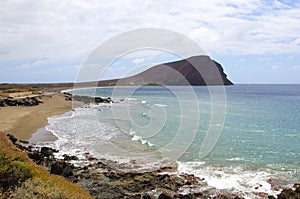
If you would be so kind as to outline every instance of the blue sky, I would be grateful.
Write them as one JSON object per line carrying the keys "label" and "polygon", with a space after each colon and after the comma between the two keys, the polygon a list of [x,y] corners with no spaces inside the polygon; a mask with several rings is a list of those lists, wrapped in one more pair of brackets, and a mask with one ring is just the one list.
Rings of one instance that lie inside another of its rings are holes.
{"label": "blue sky", "polygon": [[[75,81],[78,72],[89,55],[101,44],[119,34],[140,28],[155,28],[171,30],[179,33],[191,39],[204,49],[210,57],[222,64],[230,79],[236,83],[300,83],[300,1],[283,0],[279,1],[271,0],[228,0],[220,1],[216,0],[206,1],[191,0],[183,1],[115,1],[74,0],[62,1],[11,0],[9,1],[0,1],[0,82],[70,82]],[[132,53],[128,56],[123,57],[112,64],[105,77],[110,78],[121,76],[133,70],[137,72],[156,63],[171,61],[179,58],[166,53],[144,51]]]}

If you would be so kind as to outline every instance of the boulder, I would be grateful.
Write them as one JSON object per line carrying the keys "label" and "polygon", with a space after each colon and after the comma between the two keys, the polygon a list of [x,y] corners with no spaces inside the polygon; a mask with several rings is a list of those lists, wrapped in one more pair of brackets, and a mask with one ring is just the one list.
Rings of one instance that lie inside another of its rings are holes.
{"label": "boulder", "polygon": [[50,170],[51,174],[62,175],[64,170],[63,164],[60,162],[56,162],[51,165],[51,169]]}
{"label": "boulder", "polygon": [[12,142],[14,145],[18,140],[18,139],[14,137],[15,136],[11,134],[7,134],[7,136]]}
{"label": "boulder", "polygon": [[158,199],[171,199],[175,198],[176,193],[168,191],[169,190],[167,190],[163,191],[159,196]]}
{"label": "boulder", "polygon": [[39,164],[42,163],[44,159],[43,155],[39,152],[38,151],[34,151],[30,153],[28,153],[29,158],[33,160],[35,160],[33,161]]}
{"label": "boulder", "polygon": [[70,156],[66,154],[63,155],[65,161],[75,160],[79,160],[79,158],[78,157],[73,155],[71,156]]}
{"label": "boulder", "polygon": [[294,186],[295,189],[294,190],[292,189],[283,189],[281,193],[279,194],[277,198],[280,199],[300,199],[300,192],[299,187],[296,187]]}
{"label": "boulder", "polygon": [[47,147],[42,147],[40,151],[41,153],[44,157],[48,157],[53,156],[53,153],[56,152],[57,152],[57,151],[51,148]]}
{"label": "boulder", "polygon": [[73,171],[71,167],[72,166],[66,165],[63,169],[62,175],[65,177],[69,177],[73,175]]}

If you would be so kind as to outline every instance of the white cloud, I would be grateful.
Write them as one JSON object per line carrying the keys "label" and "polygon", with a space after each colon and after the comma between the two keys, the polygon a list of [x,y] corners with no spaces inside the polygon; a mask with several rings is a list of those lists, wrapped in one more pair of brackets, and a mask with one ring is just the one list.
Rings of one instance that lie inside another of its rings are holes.
{"label": "white cloud", "polygon": [[300,45],[300,38],[299,38],[295,40],[295,43],[298,45]]}
{"label": "white cloud", "polygon": [[132,61],[133,63],[138,64],[144,62],[144,58],[137,58]]}
{"label": "white cloud", "polygon": [[41,66],[47,63],[48,62],[44,59],[39,59],[37,60],[32,63],[26,63],[21,65],[20,68],[27,69],[25,68],[30,68],[34,67]]}
{"label": "white cloud", "polygon": [[271,67],[272,70],[276,70],[280,68],[280,66],[276,65],[275,65]]}
{"label": "white cloud", "polygon": [[298,71],[300,71],[300,65],[298,66],[293,66],[292,69]]}
{"label": "white cloud", "polygon": [[[124,32],[139,28],[159,28],[172,30],[184,34],[194,40],[211,54],[234,54],[242,55],[257,54],[300,53],[299,39],[300,35],[299,23],[300,19],[300,4],[288,5],[276,0],[265,1],[255,0],[227,0],[223,1],[213,0],[204,3],[197,0],[179,1],[144,1],[140,0],[124,1],[115,1],[105,0],[101,1],[89,0],[43,1],[29,0],[19,1],[12,0],[8,1],[0,1],[0,60],[45,60],[52,63],[73,62],[82,63],[93,50],[100,44],[110,38]],[[27,62],[20,67],[26,68],[47,63],[31,63]]]}
{"label": "white cloud", "polygon": [[247,60],[242,58],[237,60],[235,61],[237,62],[245,62]]}

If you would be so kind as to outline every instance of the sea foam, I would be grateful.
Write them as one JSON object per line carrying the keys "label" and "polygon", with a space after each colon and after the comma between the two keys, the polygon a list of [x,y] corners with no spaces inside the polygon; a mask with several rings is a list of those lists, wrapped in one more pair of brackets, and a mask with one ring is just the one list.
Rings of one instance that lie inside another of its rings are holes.
{"label": "sea foam", "polygon": [[280,190],[273,190],[271,185],[268,181],[272,176],[272,174],[265,171],[249,170],[240,166],[238,167],[226,166],[228,167],[222,167],[212,166],[203,161],[199,162],[178,162],[178,170],[179,174],[182,173],[194,174],[196,176],[204,180],[208,185],[217,189],[218,190],[226,190],[231,192],[242,196],[248,199],[259,198],[258,193],[266,193],[269,195],[277,196],[280,192]]}

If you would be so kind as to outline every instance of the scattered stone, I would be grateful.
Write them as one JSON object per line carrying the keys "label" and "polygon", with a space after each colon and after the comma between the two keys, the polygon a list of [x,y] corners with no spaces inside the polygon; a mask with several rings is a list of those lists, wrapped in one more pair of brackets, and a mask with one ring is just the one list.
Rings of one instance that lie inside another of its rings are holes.
{"label": "scattered stone", "polygon": [[[193,175],[187,174],[182,174],[178,175],[166,173],[168,171],[172,172],[177,168],[173,167],[164,167],[157,170],[149,171],[125,171],[121,169],[126,169],[126,166],[122,167],[115,162],[103,159],[96,161],[90,161],[90,164],[82,167],[76,167],[72,164],[65,161],[75,160],[79,159],[75,156],[64,155],[64,160],[59,160],[54,158],[53,153],[57,152],[56,150],[48,147],[42,147],[38,149],[29,146],[27,150],[21,149],[27,152],[28,156],[38,164],[43,166],[53,174],[60,175],[81,186],[95,198],[106,198],[110,199],[117,198],[122,198],[163,199],[168,198],[187,199],[207,198],[224,199],[239,199],[239,196],[228,192],[221,192],[216,195],[216,190],[208,191],[202,187],[207,187],[207,184],[201,179]],[[278,195],[278,199],[292,199],[296,198],[300,199],[300,184],[295,184],[292,189],[285,189]],[[257,197],[273,199],[277,197],[272,196],[268,196],[264,193],[258,193]],[[180,191],[187,188],[191,190],[187,192],[189,193]],[[16,141],[13,136],[8,135],[16,144]],[[26,180],[29,176],[23,176],[22,179]],[[86,160],[90,154],[86,154]],[[18,183],[13,181],[8,183]]]}
{"label": "scattered stone", "polygon": [[71,156],[70,156],[66,154],[63,155],[65,161],[75,160],[79,160],[79,158],[78,157],[73,155]]}

